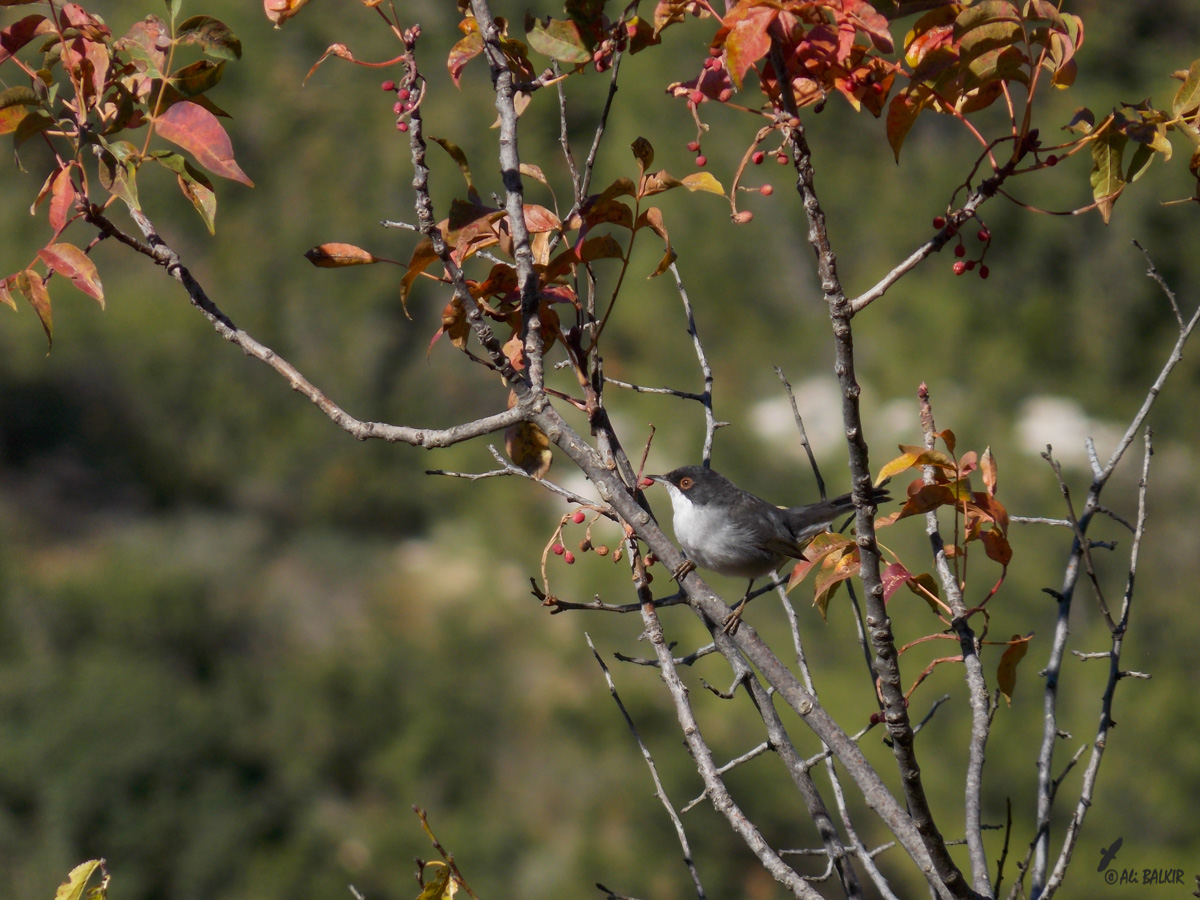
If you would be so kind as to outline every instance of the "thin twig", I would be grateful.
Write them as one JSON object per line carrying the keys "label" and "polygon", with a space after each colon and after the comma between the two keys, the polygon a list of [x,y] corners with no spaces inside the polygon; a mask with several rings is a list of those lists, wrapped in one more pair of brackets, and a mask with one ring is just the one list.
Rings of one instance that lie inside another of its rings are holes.
{"label": "thin twig", "polygon": [[692,855],[688,839],[682,822],[666,794],[651,753],[642,739],[634,722],[618,693],[608,667],[596,649],[589,634],[585,632],[585,637],[596,661],[601,668],[611,695],[622,715],[641,752],[650,772],[655,789],[655,794],[662,804],[672,822],[682,849],[685,863],[692,877],[698,898],[705,900],[706,894]]}

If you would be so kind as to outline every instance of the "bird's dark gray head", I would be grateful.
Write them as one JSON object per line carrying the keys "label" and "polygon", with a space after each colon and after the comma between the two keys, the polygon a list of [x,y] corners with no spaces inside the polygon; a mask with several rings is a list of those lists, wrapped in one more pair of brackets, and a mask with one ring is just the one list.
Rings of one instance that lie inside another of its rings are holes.
{"label": "bird's dark gray head", "polygon": [[677,468],[663,475],[651,475],[651,479],[666,486],[674,502],[678,499],[702,508],[718,500],[728,505],[740,494],[738,488],[728,479],[709,468],[698,465],[689,465]]}

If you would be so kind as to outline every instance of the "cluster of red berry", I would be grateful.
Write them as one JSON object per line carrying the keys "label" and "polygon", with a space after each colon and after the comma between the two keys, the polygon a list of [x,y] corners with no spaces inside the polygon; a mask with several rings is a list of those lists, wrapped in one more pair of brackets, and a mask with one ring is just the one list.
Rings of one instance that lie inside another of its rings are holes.
{"label": "cluster of red berry", "polygon": [[393,112],[397,115],[396,129],[401,132],[407,132],[409,128],[409,117],[416,104],[409,89],[405,87],[399,87],[393,80],[385,80],[381,85],[381,89],[386,92],[396,93],[397,100],[393,106]]}
{"label": "cluster of red berry", "polygon": [[636,34],[636,25],[619,26],[613,29],[613,34],[604,38],[593,51],[592,60],[596,72],[603,73],[611,67],[614,55],[625,50],[628,44],[628,39]]}
{"label": "cluster of red berry", "polygon": [[[592,551],[601,557],[610,556],[610,548],[605,544],[595,545],[591,541],[590,526],[586,534],[579,544],[580,553]],[[562,541],[556,541],[550,548],[551,552],[563,558],[564,562],[569,565],[574,564],[576,558],[574,553],[566,548]],[[559,535],[561,535],[561,528],[568,520],[575,524],[583,524],[586,519],[586,514],[581,508],[572,513],[569,517],[565,517],[560,527]],[[619,561],[622,557],[622,551],[620,547],[611,551],[611,555],[614,562]]]}
{"label": "cluster of red berry", "polygon": [[[960,233],[956,230],[951,233],[959,238],[953,252],[956,259],[951,268],[956,276],[960,276],[978,268],[979,278],[988,279],[990,271],[987,265],[982,262],[991,238],[990,231],[984,224],[977,233],[978,240],[985,245],[983,251],[977,259],[963,259],[967,255],[967,250]],[[946,219],[942,216],[935,216],[932,222],[933,226],[939,230],[946,227]]]}

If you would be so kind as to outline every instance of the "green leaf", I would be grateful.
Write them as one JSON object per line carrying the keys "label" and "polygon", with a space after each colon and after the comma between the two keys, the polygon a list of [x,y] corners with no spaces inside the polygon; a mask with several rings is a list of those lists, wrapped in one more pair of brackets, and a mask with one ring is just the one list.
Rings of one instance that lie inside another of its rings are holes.
{"label": "green leaf", "polygon": [[1148,144],[1138,143],[1130,160],[1125,178],[1127,183],[1132,183],[1139,179],[1149,167],[1155,156],[1156,151]]}
{"label": "green leaf", "polygon": [[181,4],[181,0],[165,0],[165,4],[167,8],[168,14],[173,21],[177,17]]}
{"label": "green leaf", "polygon": [[21,105],[29,107],[36,107],[40,105],[40,100],[37,94],[30,88],[26,86],[17,86],[0,91],[0,109]]}
{"label": "green leaf", "polygon": [[241,42],[227,25],[214,17],[203,15],[197,15],[189,18],[179,25],[175,37],[182,43],[197,43],[207,55],[220,59],[233,60],[240,59],[242,54]]}
{"label": "green leaf", "polygon": [[1176,93],[1172,103],[1173,115],[1178,116],[1200,106],[1200,60],[1194,60],[1190,66],[1186,78]]}
{"label": "green leaf", "polygon": [[140,201],[138,197],[136,182],[136,164],[132,159],[120,160],[110,150],[100,153],[98,161],[98,175],[102,187],[125,202],[131,210],[140,210]]}
{"label": "green leaf", "polygon": [[572,65],[579,65],[591,61],[592,54],[580,31],[576,22],[550,19],[544,24],[530,15],[526,21],[527,37],[530,47],[535,51],[556,60]]}
{"label": "green leaf", "polygon": [[1122,154],[1128,139],[1124,134],[1108,131],[1101,135],[1092,142],[1092,152],[1093,164],[1090,177],[1093,195],[1103,220],[1107,224],[1110,218],[1113,205],[1126,184],[1122,174]]}
{"label": "green leaf", "polygon": [[219,83],[222,77],[225,64],[224,59],[219,63],[214,63],[208,60],[199,60],[177,71],[172,77],[171,82],[184,97],[193,97],[204,93]]}
{"label": "green leaf", "polygon": [[20,148],[28,139],[54,126],[56,120],[40,112],[31,112],[21,119],[14,132],[14,149]]}
{"label": "green leaf", "polygon": [[215,191],[211,182],[204,173],[195,168],[185,157],[172,151],[159,150],[149,154],[155,161],[176,173],[179,186],[185,197],[189,200],[200,215],[210,233],[215,233],[215,217],[217,202]]}

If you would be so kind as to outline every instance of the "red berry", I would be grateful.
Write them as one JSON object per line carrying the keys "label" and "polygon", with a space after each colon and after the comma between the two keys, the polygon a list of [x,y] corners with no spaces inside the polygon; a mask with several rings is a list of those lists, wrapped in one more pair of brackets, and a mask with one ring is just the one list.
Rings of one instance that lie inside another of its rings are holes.
{"label": "red berry", "polygon": [[769,184],[765,184],[759,187],[759,191],[762,196],[771,196],[773,193],[773,186]]}
{"label": "red berry", "polygon": [[966,255],[965,246],[960,244],[955,247],[953,252],[955,257],[962,257]]}
{"label": "red berry", "polygon": [[956,276],[961,276],[966,270],[966,263],[962,261],[958,261],[953,264],[953,271]]}
{"label": "red berry", "polygon": [[563,555],[564,560],[566,564],[570,565],[575,562],[575,558],[574,554],[570,551],[565,551]]}
{"label": "red berry", "polygon": [[653,566],[657,560],[653,552],[646,555],[644,562],[646,567]]}
{"label": "red berry", "polygon": [[394,81],[390,80],[384,80],[381,85],[381,89],[384,91],[393,91],[396,89],[396,85]]}
{"label": "red berry", "polygon": [[639,482],[639,487],[650,487],[655,483],[654,480],[649,477],[643,477]]}
{"label": "red berry", "polygon": [[978,239],[983,242],[989,241],[991,236],[989,231],[985,226],[979,230],[978,235]]}
{"label": "red berry", "polygon": [[573,514],[571,518],[574,523],[579,524],[583,523],[586,517],[584,512],[581,510],[576,510]]}
{"label": "red berry", "polygon": [[987,265],[981,265],[979,268],[979,275],[981,279],[987,279],[990,273],[990,271]]}
{"label": "red berry", "polygon": [[728,102],[732,97],[732,89],[726,88],[720,91],[717,99],[721,102]]}
{"label": "red berry", "polygon": [[752,161],[754,165],[761,165],[765,157],[765,153],[762,151],[756,151],[752,157]]}
{"label": "red berry", "polygon": [[776,157],[776,161],[781,165],[787,165],[789,161],[787,155],[783,152],[779,152]]}
{"label": "red berry", "polygon": [[875,725],[880,724],[883,720],[882,713],[876,712],[871,714],[869,718],[870,724]]}
{"label": "red berry", "polygon": [[939,215],[934,217],[932,221],[932,227],[939,229],[943,228],[946,224],[946,220],[944,217]]}
{"label": "red berry", "polygon": [[753,212],[746,210],[741,210],[733,216],[733,221],[737,224],[746,224],[753,220]]}
{"label": "red berry", "polygon": [[401,88],[397,93],[398,99],[405,101],[409,99],[412,93],[406,88]]}
{"label": "red berry", "polygon": [[402,133],[406,133],[409,129],[409,123],[402,121],[397,123],[396,127],[398,131]]}
{"label": "red berry", "polygon": [[973,271],[978,263],[974,260],[969,260],[965,262],[965,267],[967,271]]}
{"label": "red berry", "polygon": [[699,141],[694,140],[689,142],[686,146],[689,151],[694,153],[698,153],[701,147],[701,145]]}
{"label": "red berry", "polygon": [[601,73],[605,72],[609,66],[608,60],[602,59],[594,62],[594,68],[596,72]]}
{"label": "red berry", "polygon": [[706,156],[702,155],[698,155],[695,160],[696,167],[704,167],[707,162]]}
{"label": "red berry", "polygon": [[1059,160],[1055,154],[1051,154],[1046,157],[1046,164],[1051,167],[1055,166]]}
{"label": "red berry", "polygon": [[564,555],[565,551],[565,547],[560,543],[555,543],[551,549],[554,554],[560,556]]}
{"label": "red berry", "polygon": [[690,102],[695,105],[699,105],[704,100],[704,96],[702,92],[698,90],[691,91],[689,98]]}
{"label": "red berry", "polygon": [[703,64],[703,68],[707,70],[712,68],[714,63],[715,63],[715,59],[711,57],[705,59]]}
{"label": "red berry", "polygon": [[722,54],[722,50],[718,47],[710,47],[708,52],[711,58],[719,58]]}
{"label": "red berry", "polygon": [[870,85],[870,87],[873,93],[880,95],[884,93],[885,89],[884,85],[880,82],[875,82]]}
{"label": "red berry", "polygon": [[402,102],[398,102],[393,105],[393,112],[398,115],[405,111],[405,106]]}

